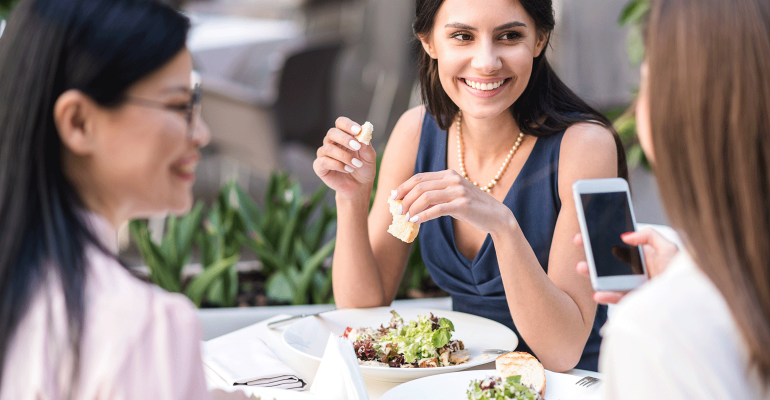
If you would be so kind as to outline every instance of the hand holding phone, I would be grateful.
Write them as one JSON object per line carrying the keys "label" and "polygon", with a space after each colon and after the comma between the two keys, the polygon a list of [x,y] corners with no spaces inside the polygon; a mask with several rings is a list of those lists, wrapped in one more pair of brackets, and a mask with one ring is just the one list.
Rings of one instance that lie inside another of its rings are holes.
{"label": "hand holding phone", "polygon": [[599,291],[629,291],[647,280],[647,271],[641,246],[627,245],[621,238],[622,234],[636,231],[636,225],[627,182],[619,177],[609,179],[581,180],[574,183],[573,190],[589,272],[594,290]]}

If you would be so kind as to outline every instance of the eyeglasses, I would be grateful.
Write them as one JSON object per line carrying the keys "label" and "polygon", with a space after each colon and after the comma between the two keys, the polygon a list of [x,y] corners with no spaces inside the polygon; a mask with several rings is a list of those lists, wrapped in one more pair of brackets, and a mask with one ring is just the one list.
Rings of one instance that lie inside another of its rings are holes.
{"label": "eyeglasses", "polygon": [[194,71],[191,75],[192,88],[191,89],[191,97],[189,103],[184,105],[170,105],[162,102],[141,98],[129,97],[125,100],[132,104],[147,107],[171,111],[176,113],[180,113],[184,115],[187,123],[187,128],[186,137],[188,140],[192,139],[194,133],[196,121],[200,119],[202,108],[201,104],[202,90],[200,75]]}

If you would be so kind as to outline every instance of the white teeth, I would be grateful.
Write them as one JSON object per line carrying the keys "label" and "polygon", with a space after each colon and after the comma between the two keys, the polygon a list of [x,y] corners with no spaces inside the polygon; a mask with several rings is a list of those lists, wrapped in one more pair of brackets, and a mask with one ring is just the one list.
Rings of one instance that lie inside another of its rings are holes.
{"label": "white teeth", "polygon": [[465,79],[464,81],[468,86],[478,90],[486,91],[493,90],[498,88],[504,84],[505,80],[500,81],[491,83],[481,83]]}

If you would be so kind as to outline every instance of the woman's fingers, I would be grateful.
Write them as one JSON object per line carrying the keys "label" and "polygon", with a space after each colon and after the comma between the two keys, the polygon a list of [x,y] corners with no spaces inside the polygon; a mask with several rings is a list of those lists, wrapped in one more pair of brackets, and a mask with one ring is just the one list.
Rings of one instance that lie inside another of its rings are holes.
{"label": "woman's fingers", "polygon": [[634,246],[649,244],[657,250],[660,251],[675,251],[679,248],[673,243],[664,238],[664,237],[653,228],[649,227],[639,231],[626,233],[620,236],[624,243]]}
{"label": "woman's fingers", "polygon": [[589,276],[590,274],[588,265],[586,261],[581,261],[576,264],[576,270],[581,274],[586,275],[584,276]]}
{"label": "woman's fingers", "polygon": [[353,168],[359,168],[364,164],[361,160],[355,157],[355,154],[332,143],[327,143],[317,150],[317,155],[319,158],[324,157],[328,157],[341,162],[350,167],[345,169],[349,172],[353,172]]}
{"label": "woman's fingers", "polygon": [[331,128],[327,133],[324,139],[324,144],[332,143],[344,148],[350,151],[356,151],[360,150],[364,145],[358,141],[355,137],[348,133],[336,128]]}
{"label": "woman's fingers", "polygon": [[582,235],[581,233],[577,233],[573,238],[573,244],[579,247],[583,247],[584,243],[583,245]]}
{"label": "woman's fingers", "polygon": [[333,159],[329,157],[318,157],[313,163],[314,170],[318,176],[322,178],[326,176],[330,171],[335,171],[344,173],[348,173],[353,172],[348,170],[350,167],[344,163],[340,161]]}
{"label": "woman's fingers", "polygon": [[355,122],[346,117],[338,117],[334,124],[336,128],[353,135],[358,135],[361,131],[361,126]]}
{"label": "woman's fingers", "polygon": [[443,171],[420,173],[413,176],[396,188],[396,196],[394,199],[403,199],[418,185],[425,182],[438,181],[444,180],[443,185],[446,187],[455,184],[461,184],[461,177],[453,171],[449,170],[447,171]]}
{"label": "woman's fingers", "polygon": [[446,183],[441,180],[431,180],[422,182],[414,186],[403,198],[401,203],[403,210],[402,215],[409,211],[410,215],[415,215],[436,203],[449,201],[452,199],[446,193],[442,193],[447,189]]}
{"label": "woman's fingers", "polygon": [[592,297],[596,303],[607,305],[608,304],[617,304],[625,295],[625,293],[617,292],[613,292],[601,291],[599,292],[595,292]]}

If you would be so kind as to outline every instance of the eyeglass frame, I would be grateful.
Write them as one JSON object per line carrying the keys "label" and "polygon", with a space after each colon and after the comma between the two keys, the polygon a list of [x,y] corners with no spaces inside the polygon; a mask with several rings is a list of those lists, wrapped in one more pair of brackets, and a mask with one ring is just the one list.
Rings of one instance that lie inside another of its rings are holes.
{"label": "eyeglass frame", "polygon": [[187,124],[186,139],[191,140],[194,133],[196,120],[200,118],[202,109],[201,98],[202,100],[202,88],[200,75],[194,70],[191,75],[192,85],[192,95],[189,103],[184,106],[170,105],[163,102],[130,96],[126,97],[126,102],[136,105],[175,112],[184,112]]}

